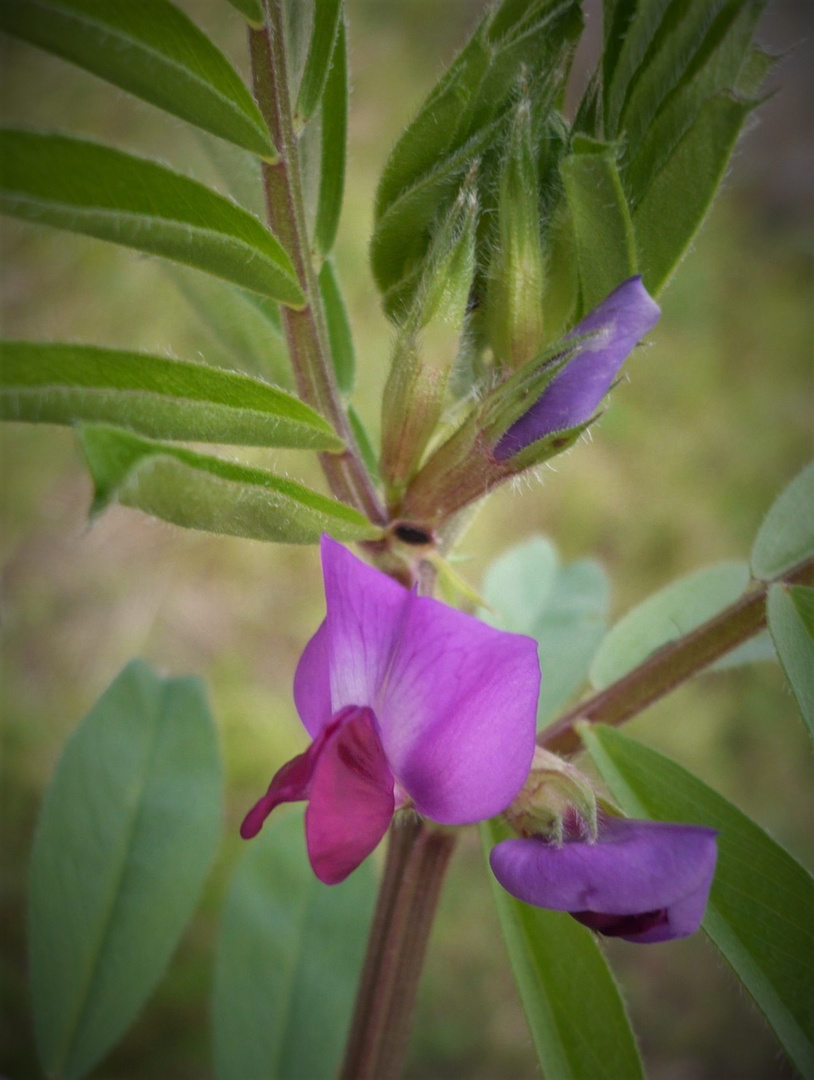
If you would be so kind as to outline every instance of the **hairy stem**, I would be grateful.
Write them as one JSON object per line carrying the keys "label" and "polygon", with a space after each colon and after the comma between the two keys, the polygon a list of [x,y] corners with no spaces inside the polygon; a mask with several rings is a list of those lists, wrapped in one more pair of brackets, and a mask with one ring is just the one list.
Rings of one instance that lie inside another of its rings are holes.
{"label": "hairy stem", "polygon": [[399,821],[398,816],[391,828],[386,865],[381,884],[340,1080],[399,1080],[407,1047],[411,1018],[431,928],[444,876],[456,842],[456,836],[430,826],[414,817]]}
{"label": "hairy stem", "polygon": [[306,303],[302,311],[282,306],[282,319],[298,392],[305,401],[325,416],[346,444],[346,449],[340,454],[321,453],[320,460],[330,487],[336,497],[354,506],[376,523],[385,522],[384,510],[360,455],[335,379],[321,297],[311,254],[306,221],[297,137],[294,128],[289,90],[282,0],[268,0],[266,25],[248,29],[254,94],[279,153],[279,159],[275,163],[263,162],[262,167],[268,220],[271,229],[291,257]]}
{"label": "hairy stem", "polygon": [[[766,595],[771,582],[762,584],[686,635],[658,649],[637,667],[601,691],[580,703],[538,735],[538,743],[547,749],[560,753],[568,753],[579,749],[581,744],[573,726],[578,720],[585,720],[618,726],[766,627]],[[780,576],[777,581],[790,585],[814,585],[814,556]]]}

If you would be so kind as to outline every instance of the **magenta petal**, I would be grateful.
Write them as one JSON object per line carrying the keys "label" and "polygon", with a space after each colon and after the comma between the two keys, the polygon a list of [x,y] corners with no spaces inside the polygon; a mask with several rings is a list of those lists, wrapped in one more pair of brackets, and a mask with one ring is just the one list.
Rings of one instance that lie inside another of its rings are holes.
{"label": "magenta petal", "polygon": [[537,906],[568,912],[600,932],[644,943],[686,936],[697,929],[703,916],[716,862],[715,831],[706,827],[610,818],[602,821],[598,843],[568,842],[559,847],[537,838],[509,840],[497,845],[489,857],[496,878],[513,896]]}
{"label": "magenta petal", "polygon": [[376,720],[369,708],[346,710],[346,718],[336,728],[332,725],[314,770],[310,788],[310,798],[305,817],[306,836],[310,862],[317,877],[326,884],[336,884],[344,880],[376,847],[386,832],[394,813],[394,779],[387,762],[377,730]]}
{"label": "magenta petal", "polygon": [[337,726],[336,722],[321,734],[307,750],[282,766],[274,776],[266,793],[252,808],[245,817],[240,829],[240,834],[243,839],[250,839],[258,834],[265,820],[275,807],[287,802],[300,801],[308,798],[312,779],[317,762],[329,735]]}
{"label": "magenta petal", "polygon": [[376,710],[387,755],[395,774],[413,799],[419,812],[443,824],[462,824],[487,819],[506,808],[527,778],[534,750],[540,675],[536,643],[530,638],[500,631],[434,600],[413,596],[404,622],[399,647],[392,660],[382,698]]}
{"label": "magenta petal", "polygon": [[578,346],[576,353],[545,389],[537,401],[500,439],[494,451],[496,461],[506,460],[534,442],[550,434],[577,426],[589,420],[606,394],[624,362],[637,344],[659,319],[661,310],[646,291],[638,275],[625,281],[594,308],[564,340],[588,334],[596,335]]}
{"label": "magenta petal", "polygon": [[316,737],[331,719],[334,712],[331,699],[327,620],[324,620],[303,651],[295,673],[293,692],[298,713],[306,729],[312,737]]}

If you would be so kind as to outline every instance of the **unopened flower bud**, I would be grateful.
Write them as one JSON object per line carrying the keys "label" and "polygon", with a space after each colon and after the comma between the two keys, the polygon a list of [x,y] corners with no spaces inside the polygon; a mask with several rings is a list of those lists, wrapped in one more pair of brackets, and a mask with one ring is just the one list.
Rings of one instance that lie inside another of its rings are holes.
{"label": "unopened flower bud", "polygon": [[475,235],[477,220],[477,203],[474,169],[436,235],[422,279],[404,323],[398,331],[382,406],[382,451],[381,472],[387,486],[390,506],[397,506],[406,485],[418,466],[422,455],[442,415],[449,376],[457,356],[475,264]]}
{"label": "unopened flower bud", "polygon": [[564,838],[594,840],[597,833],[597,797],[588,779],[573,766],[551,753],[538,747],[535,751],[529,776],[524,786],[504,814],[514,831],[524,837],[540,837],[558,844],[562,843]]}
{"label": "unopened flower bud", "polygon": [[541,236],[537,176],[532,139],[529,98],[522,98],[516,113],[501,176],[497,211],[498,221],[497,239],[489,267],[486,298],[486,331],[495,359],[499,366],[518,368],[537,355],[543,336],[543,298],[545,282],[545,267]]}

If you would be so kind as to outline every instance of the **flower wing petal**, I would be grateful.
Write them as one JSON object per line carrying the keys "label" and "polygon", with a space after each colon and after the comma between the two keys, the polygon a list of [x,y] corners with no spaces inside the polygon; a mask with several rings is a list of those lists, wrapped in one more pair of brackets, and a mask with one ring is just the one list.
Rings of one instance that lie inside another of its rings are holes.
{"label": "flower wing petal", "polygon": [[598,843],[572,842],[558,847],[539,839],[512,839],[497,845],[489,857],[494,874],[505,889],[523,901],[554,910],[615,916],[644,915],[666,909],[666,920],[619,935],[631,940],[648,941],[665,940],[694,932],[701,920],[714,871],[716,857],[715,830],[698,826],[608,818],[603,822]]}
{"label": "flower wing petal", "polygon": [[349,711],[343,722],[331,731],[318,758],[311,781],[309,802],[305,817],[306,838],[310,862],[317,877],[326,884],[336,884],[344,880],[376,847],[386,832],[394,813],[394,779],[387,762],[377,730],[375,718],[369,708]]}
{"label": "flower wing petal", "polygon": [[420,812],[443,824],[466,824],[496,815],[510,803],[526,779],[533,756],[540,677],[536,643],[529,638],[496,630],[472,617],[433,600],[408,594],[409,602],[400,638],[377,711],[384,747],[394,772]]}

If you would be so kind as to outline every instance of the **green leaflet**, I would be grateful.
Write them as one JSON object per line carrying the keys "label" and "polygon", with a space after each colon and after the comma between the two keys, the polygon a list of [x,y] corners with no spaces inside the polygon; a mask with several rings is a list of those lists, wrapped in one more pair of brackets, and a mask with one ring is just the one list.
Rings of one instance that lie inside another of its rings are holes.
{"label": "green leaflet", "polygon": [[754,576],[765,581],[778,576],[814,554],[814,461],[793,479],[778,497],[768,512],[756,536],[751,554],[751,565]]}
{"label": "green leaflet", "polygon": [[781,664],[797,701],[801,715],[810,732],[814,737],[814,589],[801,586],[786,588],[779,584],[770,586],[767,599],[767,611],[769,626]]}
{"label": "green leaflet", "polygon": [[636,243],[627,203],[616,164],[617,148],[578,135],[572,143],[572,153],[561,160],[560,169],[575,237],[578,268],[581,287],[581,312],[590,311],[622,282],[637,272]]}
{"label": "green leaflet", "polygon": [[346,309],[331,259],[325,259],[319,277],[319,285],[324,307],[331,353],[338,386],[343,395],[349,395],[353,391],[355,379],[355,354],[351,330]]}
{"label": "green leaflet", "polygon": [[229,0],[233,7],[242,14],[253,27],[259,28],[264,24],[265,18],[262,4],[262,0]]}
{"label": "green leaflet", "polygon": [[746,563],[733,561],[721,563],[701,570],[672,583],[649,597],[616,623],[599,647],[591,667],[590,676],[594,687],[601,689],[630,671],[663,645],[682,636],[711,618],[741,596],[749,583],[749,570]]}
{"label": "green leaflet", "polygon": [[338,228],[344,192],[346,156],[348,98],[348,79],[346,33],[344,21],[340,20],[333,56],[322,100],[320,137],[321,141],[320,174],[313,247],[321,256],[327,255],[333,246]]}
{"label": "green leaflet", "polygon": [[317,881],[306,857],[301,810],[278,810],[249,845],[236,870],[226,904],[215,963],[213,1015],[216,1077],[220,1080],[289,1080],[335,1076],[345,1043],[375,895],[373,870],[370,859],[340,885],[328,887]]}
{"label": "green leaflet", "polygon": [[222,782],[216,731],[198,679],[162,679],[141,661],[134,661],[121,672],[68,741],[46,795],[33,849],[30,897],[30,956],[33,1008],[39,1055],[45,1073],[68,1080],[85,1075],[124,1033],[160,979],[193,909],[216,850],[221,826]]}
{"label": "green leaflet", "polygon": [[303,127],[316,111],[322,98],[331,65],[331,58],[338,38],[342,13],[342,0],[315,0],[314,9],[313,27],[304,69],[299,89],[295,111],[295,122]]}
{"label": "green leaflet", "polygon": [[608,626],[609,586],[603,568],[594,560],[582,560],[563,566],[554,545],[544,537],[535,537],[503,553],[489,568],[483,585],[483,598],[492,610],[479,613],[486,621],[512,632],[529,635],[537,640],[542,676],[542,682],[538,710],[538,723],[543,725],[556,714],[585,683],[591,662]]}
{"label": "green leaflet", "polygon": [[111,3],[104,0],[4,0],[0,8],[0,28],[65,59],[167,111],[269,160],[277,157],[271,139],[254,99],[226,58],[184,13],[166,0],[140,0],[136,3]]}
{"label": "green leaflet", "polygon": [[138,158],[106,146],[61,136],[6,129],[0,131],[0,152],[3,162],[0,193],[0,211],[14,216],[90,235],[184,263],[297,308],[305,302],[289,258],[275,237],[252,215],[203,185],[154,162]]}
{"label": "green leaflet", "polygon": [[19,342],[0,343],[0,419],[63,424],[100,421],[121,425],[151,437],[262,446],[284,446],[339,451],[344,445],[323,418],[293,395],[246,375],[219,370],[206,365],[145,354],[78,345]]}
{"label": "green leaflet", "polygon": [[[489,875],[510,961],[544,1076],[556,1080],[636,1080],[643,1075],[635,1041],[617,985],[594,935],[567,914],[535,908],[513,898]],[[481,824],[481,837],[485,855],[497,843],[510,835],[504,825],[495,820]]]}
{"label": "green leaflet", "polygon": [[718,829],[718,864],[703,927],[755,999],[797,1068],[806,1077],[814,1077],[814,1015],[810,990],[811,970],[814,957],[814,882],[809,874],[760,828],[733,805],[672,761],[607,727],[583,727],[581,737],[617,803],[631,816],[706,825]]}
{"label": "green leaflet", "polygon": [[341,541],[375,539],[382,533],[353,508],[272,473],[143,438],[107,425],[84,425],[79,428],[80,441],[96,489],[92,514],[97,514],[115,501],[184,527],[266,541],[301,544],[316,543],[324,532]]}
{"label": "green leaflet", "polygon": [[658,296],[702,222],[719,186],[739,133],[755,104],[720,95],[707,101],[700,110],[697,118],[678,144],[672,155],[651,182],[646,193],[634,210],[632,217],[644,283],[651,295]]}

